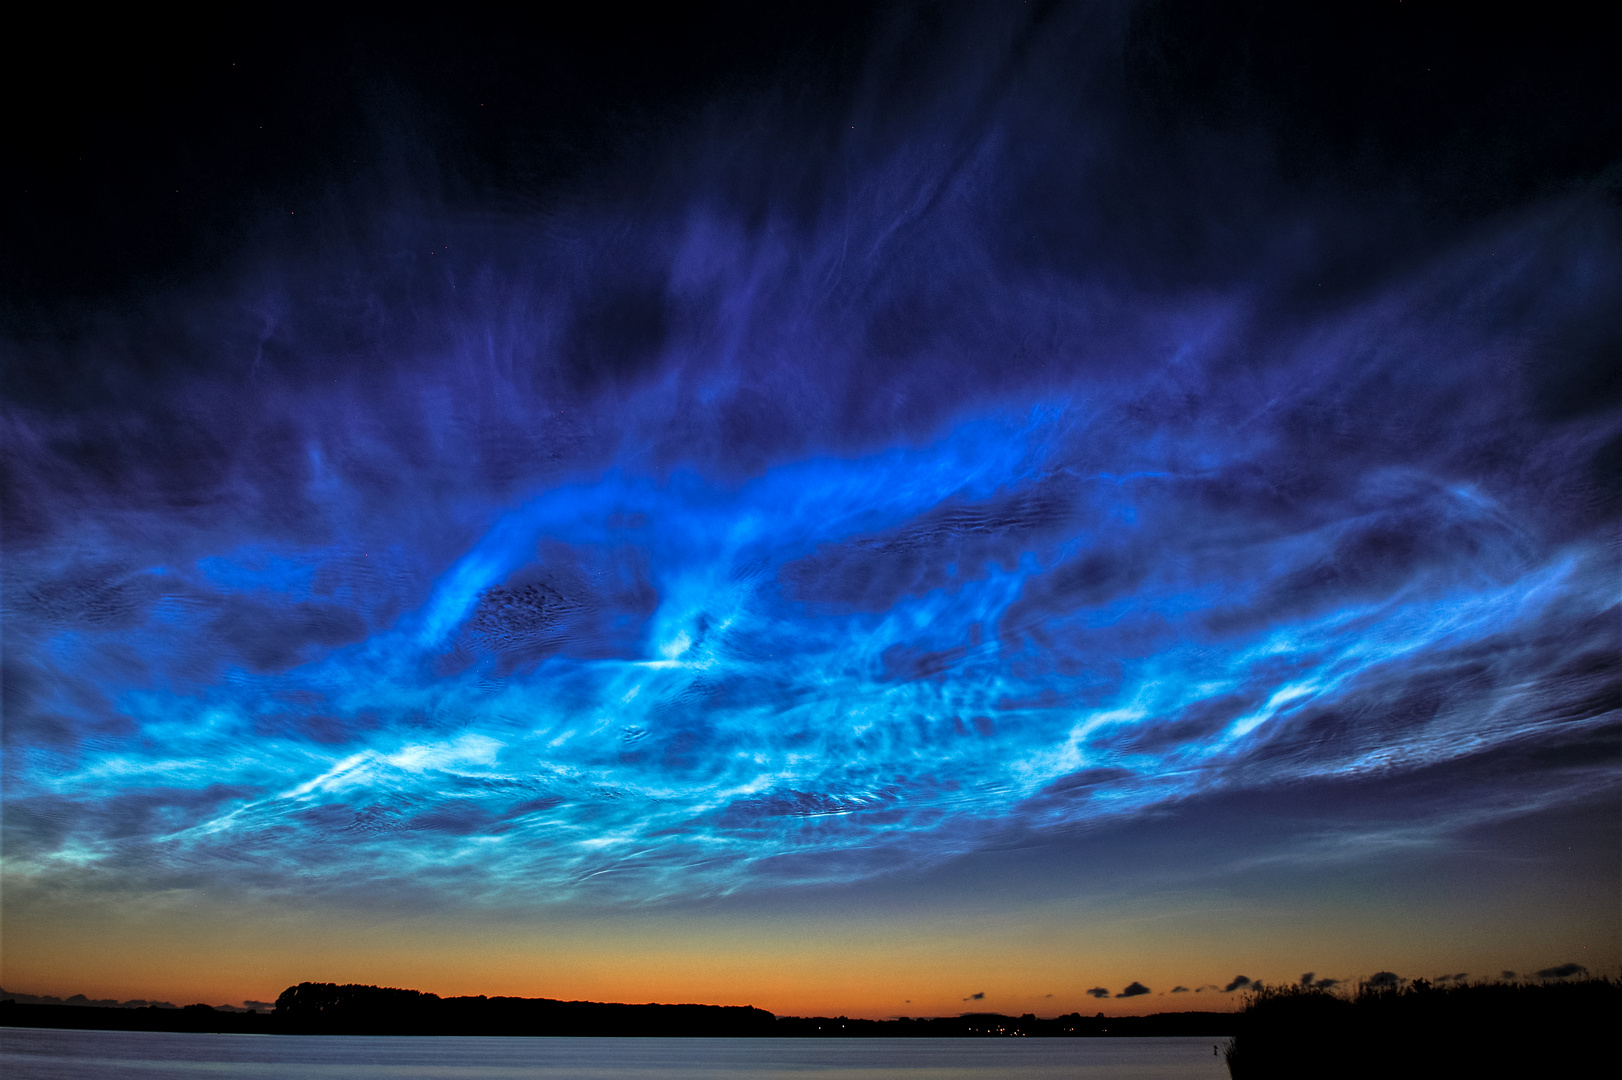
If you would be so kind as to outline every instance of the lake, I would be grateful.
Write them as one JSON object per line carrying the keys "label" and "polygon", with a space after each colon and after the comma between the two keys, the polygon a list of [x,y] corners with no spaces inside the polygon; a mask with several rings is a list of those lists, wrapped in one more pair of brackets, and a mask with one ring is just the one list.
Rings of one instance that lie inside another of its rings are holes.
{"label": "lake", "polygon": [[1212,1050],[1223,1038],[798,1039],[429,1037],[286,1036],[85,1031],[0,1027],[0,1074],[8,1080],[177,1080],[218,1077],[234,1080],[526,1080],[599,1080],[671,1078],[675,1080],[1071,1080],[1227,1080],[1226,1068]]}

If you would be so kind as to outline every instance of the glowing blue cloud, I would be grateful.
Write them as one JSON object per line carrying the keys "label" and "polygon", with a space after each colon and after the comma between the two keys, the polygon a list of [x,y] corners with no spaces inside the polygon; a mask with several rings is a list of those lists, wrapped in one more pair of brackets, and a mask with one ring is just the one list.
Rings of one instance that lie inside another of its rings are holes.
{"label": "glowing blue cloud", "polygon": [[1597,721],[1572,712],[1571,654],[1605,649],[1611,578],[1603,551],[1580,544],[1544,551],[1485,493],[1410,469],[1380,470],[1344,493],[1336,515],[1278,525],[1210,504],[1244,467],[1213,446],[1162,444],[1159,470],[1089,461],[1087,429],[1051,402],[1032,414],[967,419],[930,445],[783,465],[747,482],[723,485],[686,471],[655,479],[618,472],[544,491],[501,515],[467,553],[416,587],[424,602],[383,626],[366,626],[380,598],[316,585],[355,556],[342,548],[242,548],[179,568],[131,569],[89,585],[36,587],[33,604],[49,610],[32,663],[50,678],[60,724],[101,735],[13,745],[13,807],[63,824],[17,864],[25,874],[140,862],[155,877],[199,867],[267,889],[328,890],[393,878],[449,882],[473,895],[555,897],[586,881],[637,897],[731,889],[751,881],[841,879],[951,854],[1006,826],[1059,827],[1129,815],[1216,790],[1420,767]]}
{"label": "glowing blue cloud", "polygon": [[[1218,280],[1127,273],[1139,233],[1110,234],[1088,192],[1121,193],[1110,160],[1033,159],[1041,110],[1015,102],[966,135],[939,116],[885,148],[842,147],[816,212],[748,214],[729,201],[726,175],[693,183],[658,210],[575,209],[538,222],[441,212],[256,276],[227,301],[181,297],[155,319],[190,329],[195,365],[130,404],[7,407],[3,429],[16,496],[6,575],[6,881],[321,894],[376,890],[507,904],[593,893],[639,901],[791,882],[846,881],[947,858],[1018,830],[1043,834],[1167,811],[1217,793],[1422,770],[1506,749],[1565,745],[1609,724],[1620,643],[1608,465],[1616,457],[1618,414],[1541,374],[1535,346],[1593,323],[1618,291],[1605,211],[1577,196],[1446,243],[1333,302],[1302,284],[1315,268],[1236,258]],[[1527,798],[1553,802],[1615,779],[1584,762],[1528,781]],[[1049,252],[1041,198],[1057,177],[1080,192],[1072,237]],[[1292,250],[1305,226],[1281,210],[1257,250]],[[1311,221],[1351,232],[1331,205]],[[434,242],[437,261],[395,258]]]}

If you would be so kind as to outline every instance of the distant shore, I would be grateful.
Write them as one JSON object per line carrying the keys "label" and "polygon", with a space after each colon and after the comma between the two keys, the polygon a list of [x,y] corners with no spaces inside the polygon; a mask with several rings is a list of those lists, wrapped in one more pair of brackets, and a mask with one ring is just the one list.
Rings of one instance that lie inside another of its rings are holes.
{"label": "distant shore", "polygon": [[817,1038],[916,1037],[941,1038],[1199,1036],[1223,1037],[1235,1033],[1239,1014],[1212,1012],[1164,1013],[1133,1017],[1085,1017],[1077,1013],[1050,1018],[977,1013],[948,1017],[877,1020],[836,1017],[782,1017],[748,1006],[628,1004],[480,996],[442,999],[436,995],[387,988],[306,983],[287,989],[273,1011],[225,1011],[198,1004],[182,1008],[81,1006],[0,1001],[0,1026],[196,1033],[481,1036],[769,1037]]}

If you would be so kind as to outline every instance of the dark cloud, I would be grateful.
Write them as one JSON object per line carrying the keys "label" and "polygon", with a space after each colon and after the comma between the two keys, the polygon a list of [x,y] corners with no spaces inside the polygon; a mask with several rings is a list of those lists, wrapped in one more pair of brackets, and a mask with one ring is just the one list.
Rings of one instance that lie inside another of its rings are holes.
{"label": "dark cloud", "polygon": [[494,657],[500,675],[555,655],[603,659],[633,654],[659,599],[642,561],[625,547],[602,550],[553,542],[543,545],[537,560],[519,568],[502,584],[484,590],[462,626],[458,645],[474,654]]}
{"label": "dark cloud", "polygon": [[984,576],[991,566],[1013,566],[1024,551],[1052,548],[1085,508],[1076,504],[1075,493],[1050,482],[1018,497],[1001,497],[978,503],[955,503],[935,508],[886,533],[854,537],[837,544],[823,545],[812,554],[784,565],[778,576],[786,592],[798,599],[867,611],[885,611],[901,599]]}
{"label": "dark cloud", "polygon": [[506,825],[499,816],[482,807],[459,807],[451,803],[416,815],[403,824],[404,828],[432,831],[454,836],[490,835],[505,830]]}
{"label": "dark cloud", "polygon": [[1574,963],[1567,963],[1541,970],[1536,973],[1539,978],[1546,979],[1553,979],[1566,978],[1574,975],[1587,974],[1588,969],[1582,965]]}
{"label": "dark cloud", "polygon": [[107,628],[131,626],[161,596],[163,589],[157,575],[132,571],[127,567],[114,563],[74,567],[36,587],[28,597],[35,615],[54,624],[80,623]]}
{"label": "dark cloud", "polygon": [[1245,976],[1241,975],[1236,975],[1222,990],[1230,993],[1248,986],[1252,985],[1252,980]]}
{"label": "dark cloud", "polygon": [[1179,993],[1190,992],[1188,987],[1179,985],[1172,988],[1171,993]]}
{"label": "dark cloud", "polygon": [[1516,971],[1505,969],[1500,972],[1500,978],[1507,980],[1513,980],[1518,977]]}
{"label": "dark cloud", "polygon": [[72,807],[58,796],[40,795],[17,799],[8,808],[7,839],[23,848],[38,846],[39,850],[53,849],[71,841],[71,837],[95,834],[112,841],[142,842],[153,836],[181,832],[226,812],[227,808],[261,793],[261,789],[245,785],[212,784],[200,787],[168,786],[144,788],[131,787],[86,806]]}
{"label": "dark cloud", "polygon": [[1404,981],[1401,977],[1391,971],[1380,971],[1364,980],[1365,986],[1377,989],[1388,989],[1397,987]]}
{"label": "dark cloud", "polygon": [[1147,987],[1136,981],[1130,984],[1120,993],[1114,996],[1118,998],[1127,998],[1149,994],[1152,991]]}
{"label": "dark cloud", "polygon": [[985,999],[985,992],[976,992],[961,1000],[966,1001],[976,1000],[976,1001]]}
{"label": "dark cloud", "polygon": [[1316,980],[1312,985],[1317,988],[1324,989],[1329,989],[1340,984],[1343,980],[1325,977]]}
{"label": "dark cloud", "polygon": [[1107,988],[1099,987],[1094,987],[1086,991],[1087,994],[1096,998],[1107,998],[1111,996],[1111,992]]}
{"label": "dark cloud", "polygon": [[1301,977],[1299,981],[1299,985],[1304,986],[1309,986],[1313,985],[1315,974],[1314,972],[1306,972]]}
{"label": "dark cloud", "polygon": [[361,639],[367,632],[366,622],[358,613],[337,605],[309,603],[278,605],[241,597],[232,597],[220,602],[218,615],[208,624],[208,632],[229,645],[254,669],[260,671],[278,671],[312,659],[318,650],[334,647]]}

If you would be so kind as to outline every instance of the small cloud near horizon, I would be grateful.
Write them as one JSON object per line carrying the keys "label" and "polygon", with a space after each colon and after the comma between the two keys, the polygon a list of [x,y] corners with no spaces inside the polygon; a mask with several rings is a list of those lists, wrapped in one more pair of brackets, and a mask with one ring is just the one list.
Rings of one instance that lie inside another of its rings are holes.
{"label": "small cloud near horizon", "polygon": [[1095,987],[1086,991],[1087,995],[1097,998],[1107,998],[1111,996],[1111,992],[1107,988],[1099,987]]}
{"label": "small cloud near horizon", "polygon": [[1545,979],[1564,978],[1579,974],[1587,974],[1587,969],[1582,965],[1569,962],[1558,966],[1540,970],[1536,973],[1539,978]]}
{"label": "small cloud near horizon", "polygon": [[1314,985],[1315,972],[1308,971],[1302,975],[1299,984],[1304,987],[1309,987]]}
{"label": "small cloud near horizon", "polygon": [[1120,993],[1114,996],[1118,998],[1127,998],[1145,995],[1151,993],[1150,989],[1139,982],[1134,981]]}
{"label": "small cloud near horizon", "polygon": [[1183,993],[1190,992],[1188,987],[1177,985],[1169,993]]}
{"label": "small cloud near horizon", "polygon": [[1367,986],[1379,989],[1396,987],[1405,980],[1394,972],[1382,971],[1376,973],[1364,982]]}
{"label": "small cloud near horizon", "polygon": [[1226,987],[1222,988],[1224,992],[1230,993],[1247,986],[1252,985],[1252,980],[1242,974],[1236,976]]}
{"label": "small cloud near horizon", "polygon": [[986,997],[985,992],[976,992],[963,999],[963,1001],[982,1000]]}
{"label": "small cloud near horizon", "polygon": [[1517,978],[1517,974],[1515,971],[1506,969],[1501,971],[1500,977],[1504,979],[1512,980]]}

